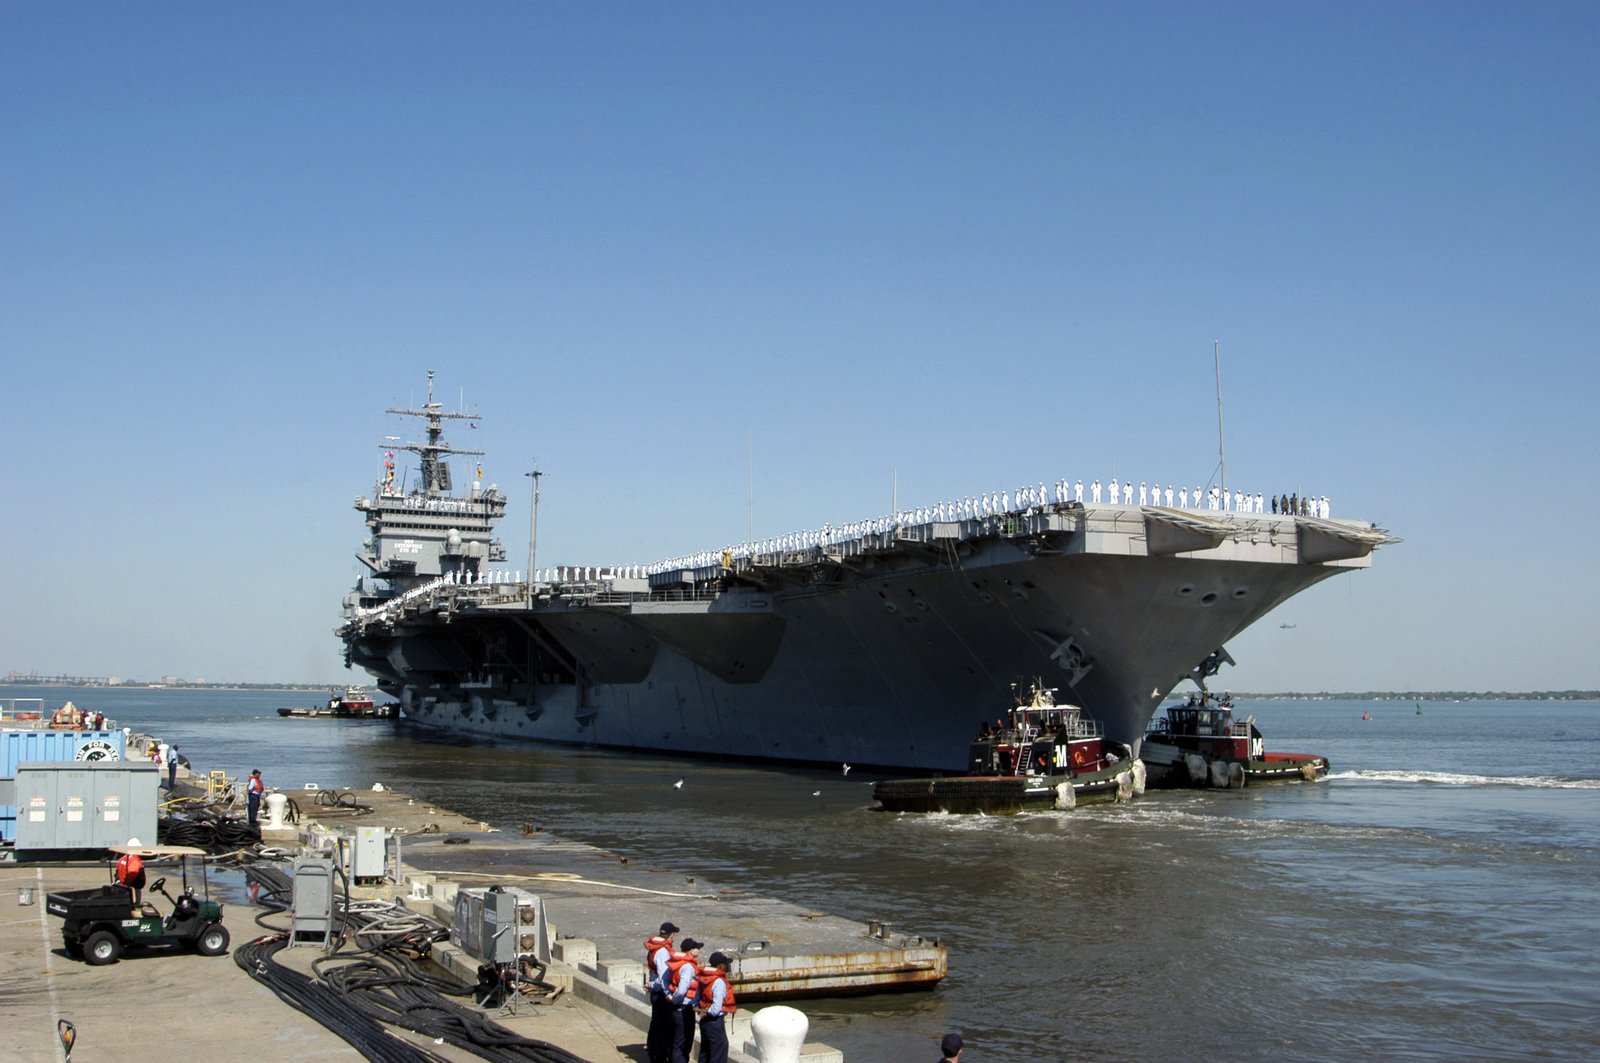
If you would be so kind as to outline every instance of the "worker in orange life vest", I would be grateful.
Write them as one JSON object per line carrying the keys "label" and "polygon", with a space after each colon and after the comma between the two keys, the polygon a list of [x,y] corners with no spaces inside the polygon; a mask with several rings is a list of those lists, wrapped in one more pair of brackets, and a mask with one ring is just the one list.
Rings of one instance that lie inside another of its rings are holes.
{"label": "worker in orange life vest", "polygon": [[146,877],[141,856],[129,853],[121,855],[116,864],[116,883],[130,889],[135,904],[140,903],[140,894],[146,883]]}
{"label": "worker in orange life vest", "polygon": [[647,1034],[647,1052],[649,1063],[670,1063],[673,1022],[673,1009],[668,996],[669,961],[673,953],[673,937],[680,929],[668,920],[660,925],[659,933],[646,940],[646,986],[651,1002],[651,1019]]}
{"label": "worker in orange life vest", "polygon": [[682,950],[673,954],[669,961],[670,999],[673,1009],[673,1035],[670,1063],[690,1063],[695,1033],[695,1009],[698,999],[698,960],[702,942],[686,937],[682,943]]}
{"label": "worker in orange life vest", "polygon": [[247,822],[251,828],[257,827],[259,810],[264,790],[264,784],[259,768],[251,772],[246,784],[247,806]]}
{"label": "worker in orange life vest", "polygon": [[699,998],[696,1012],[699,1016],[701,1043],[699,1063],[728,1063],[728,1040],[723,1017],[737,1010],[735,996],[727,977],[730,960],[723,952],[712,952],[707,964],[701,967],[698,972]]}

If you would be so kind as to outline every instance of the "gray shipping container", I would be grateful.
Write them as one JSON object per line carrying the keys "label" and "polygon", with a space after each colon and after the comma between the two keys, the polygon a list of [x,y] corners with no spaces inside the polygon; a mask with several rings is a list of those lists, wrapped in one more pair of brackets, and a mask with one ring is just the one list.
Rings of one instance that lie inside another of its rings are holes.
{"label": "gray shipping container", "polygon": [[18,763],[15,784],[16,820],[16,850],[93,849],[126,844],[136,837],[144,845],[157,845],[157,813],[160,769],[154,763],[118,761]]}

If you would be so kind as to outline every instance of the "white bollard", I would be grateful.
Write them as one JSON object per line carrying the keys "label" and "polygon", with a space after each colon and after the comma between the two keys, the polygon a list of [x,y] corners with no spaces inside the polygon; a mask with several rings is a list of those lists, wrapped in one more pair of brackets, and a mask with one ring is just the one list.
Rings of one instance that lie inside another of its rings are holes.
{"label": "white bollard", "polygon": [[274,792],[266,795],[267,819],[264,829],[269,830],[283,830],[283,817],[288,800],[285,794]]}
{"label": "white bollard", "polygon": [[755,1014],[752,1023],[752,1031],[762,1063],[798,1063],[810,1022],[802,1011],[783,1005],[775,1005],[763,1009]]}

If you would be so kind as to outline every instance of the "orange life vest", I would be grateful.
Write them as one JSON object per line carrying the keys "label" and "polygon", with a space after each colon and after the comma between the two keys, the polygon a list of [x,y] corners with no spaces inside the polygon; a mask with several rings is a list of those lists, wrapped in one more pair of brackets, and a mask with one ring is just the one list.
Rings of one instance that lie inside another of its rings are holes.
{"label": "orange life vest", "polygon": [[655,955],[662,948],[671,948],[671,942],[669,938],[657,934],[650,937],[644,942],[645,954],[645,984],[647,989],[656,987],[655,983],[657,975],[655,963]]}
{"label": "orange life vest", "polygon": [[[698,969],[695,959],[686,952],[674,951],[668,961],[667,992],[671,995],[676,995],[682,969],[686,966],[697,973]],[[685,1005],[694,1005],[700,987],[697,979],[692,976],[686,990],[683,1001]]]}
{"label": "orange life vest", "polygon": [[135,854],[124,854],[119,859],[116,866],[117,882],[122,885],[131,886],[134,882],[143,872],[142,858]]}
{"label": "orange life vest", "polygon": [[725,984],[725,993],[722,1004],[722,1013],[727,1014],[737,1011],[734,991],[724,972],[717,966],[702,966],[698,972],[699,999],[698,1007],[709,1008],[713,1003],[713,993],[716,982],[720,980]]}

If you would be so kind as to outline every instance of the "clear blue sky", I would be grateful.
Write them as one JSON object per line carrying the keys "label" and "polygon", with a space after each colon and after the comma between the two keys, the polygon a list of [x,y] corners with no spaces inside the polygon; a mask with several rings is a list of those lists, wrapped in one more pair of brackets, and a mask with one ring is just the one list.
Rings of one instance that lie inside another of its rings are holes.
{"label": "clear blue sky", "polygon": [[143,3],[8,2],[0,5],[0,348],[4,365],[6,591],[0,617],[0,670],[321,682],[345,677],[333,631],[365,528],[350,502],[377,479],[382,436],[409,431],[382,409],[419,400],[430,367],[445,397],[484,414],[485,473],[514,499],[501,533],[515,567],[526,567],[527,468],[541,465],[540,564],[645,562],[744,538],[752,455],[757,536],[879,514],[892,494],[912,505],[1061,476],[1206,483],[1217,461],[1212,342],[1222,341],[1230,484],[1330,495],[1336,515],[1371,519],[1406,537],[1373,567],[1298,597],[1234,644],[1234,689],[1600,687],[1600,410],[1600,7],[1592,3]]}

